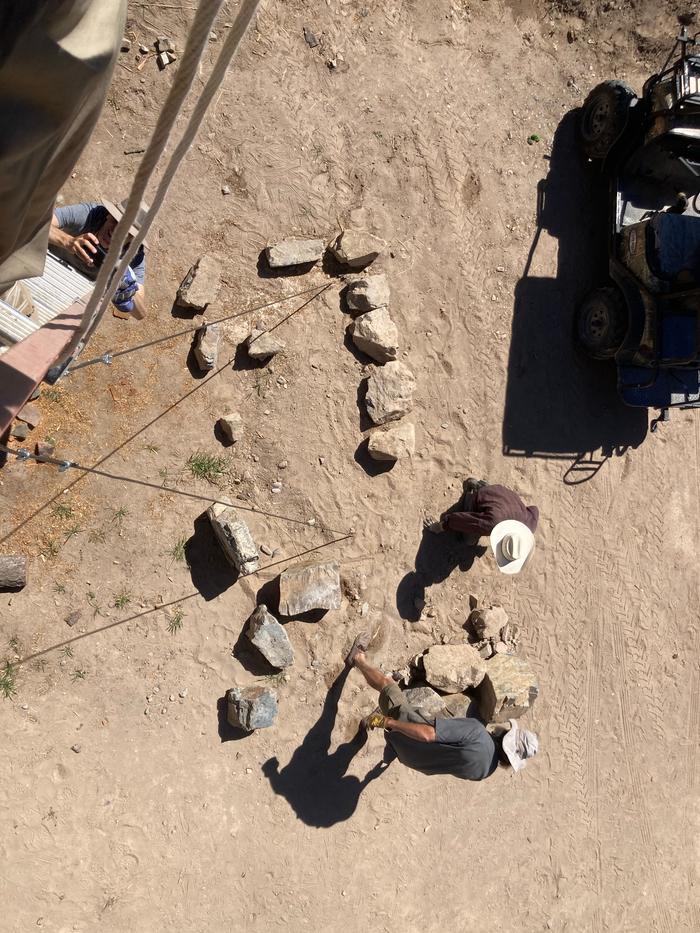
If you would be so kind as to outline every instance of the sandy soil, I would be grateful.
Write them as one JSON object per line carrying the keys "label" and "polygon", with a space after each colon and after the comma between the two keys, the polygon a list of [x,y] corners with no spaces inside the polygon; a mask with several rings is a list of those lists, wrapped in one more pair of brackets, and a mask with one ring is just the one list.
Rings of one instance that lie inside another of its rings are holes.
{"label": "sandy soil", "polygon": [[[563,2],[546,10],[535,0],[370,4],[353,0],[269,1],[210,113],[153,234],[148,284],[151,316],[140,326],[107,319],[89,354],[139,342],[188,325],[170,316],[176,287],[192,261],[205,249],[221,258],[225,285],[210,318],[331,281],[333,287],[280,328],[290,352],[261,370],[238,363],[205,383],[189,372],[187,338],[79,372],[42,397],[40,437],[53,435],[64,454],[87,465],[115,450],[103,468],[211,497],[228,491],[303,524],[253,516],[254,536],[289,559],[352,528],[356,536],[320,552],[341,562],[346,599],[320,622],[287,625],[297,658],[288,678],[272,677],[281,697],[278,725],[241,741],[229,740],[219,704],[228,686],[269,679],[232,651],[257,596],[279,568],[233,584],[201,520],[206,503],[99,477],[82,479],[59,497],[72,475],[11,462],[1,471],[3,551],[31,554],[31,583],[20,595],[0,597],[0,656],[25,658],[56,645],[21,667],[14,699],[0,703],[6,745],[0,770],[3,929],[16,931],[321,930],[673,931],[698,929],[698,467],[700,419],[681,412],[652,436],[646,418],[617,404],[612,372],[578,357],[570,344],[574,305],[600,275],[599,187],[575,156],[571,113],[597,81],[616,75],[640,88],[675,32],[677,4]],[[522,629],[522,650],[536,667],[542,694],[526,723],[541,735],[541,754],[517,777],[502,769],[481,785],[412,773],[396,762],[381,770],[383,740],[374,734],[349,764],[345,746],[374,697],[352,672],[335,707],[333,685],[350,639],[369,622],[380,629],[374,656],[388,671],[436,640],[462,640],[470,594],[503,603]],[[268,239],[294,234],[332,235],[349,223],[364,225],[390,244],[378,266],[389,274],[404,359],[416,374],[416,458],[379,473],[364,456],[361,387],[366,362],[348,348],[336,282],[321,269],[291,279],[258,276],[257,257]],[[539,547],[525,575],[509,582],[483,556],[467,569],[462,551],[421,541],[422,515],[439,513],[457,499],[463,477],[474,474],[511,484],[542,510]],[[138,157],[123,152],[144,146],[173,73],[150,62],[139,72],[133,55],[122,56],[100,127],[64,195],[66,200],[126,194]],[[130,28],[136,46],[166,32],[182,43],[192,8],[132,2]],[[197,449],[227,456],[218,490],[190,476],[185,461]],[[214,434],[215,419],[232,407],[245,417],[246,440],[224,451]],[[224,351],[232,360],[245,328],[230,326]],[[195,393],[140,433],[140,429],[196,385]],[[535,203],[541,179],[549,179],[539,226]],[[303,25],[322,39],[316,50],[304,44]],[[174,635],[167,626],[179,606],[185,619]],[[191,569],[172,554],[184,538]],[[265,312],[270,324],[297,304]],[[63,620],[75,609],[83,614],[72,629]],[[226,3],[217,33],[234,13]]]}

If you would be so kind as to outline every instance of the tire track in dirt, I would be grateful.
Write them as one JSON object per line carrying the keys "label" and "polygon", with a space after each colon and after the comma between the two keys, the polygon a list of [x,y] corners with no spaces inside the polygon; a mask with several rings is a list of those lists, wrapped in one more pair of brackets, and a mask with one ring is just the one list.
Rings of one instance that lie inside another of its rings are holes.
{"label": "tire track in dirt", "polygon": [[632,708],[628,688],[629,680],[623,626],[616,622],[611,622],[610,627],[612,635],[614,655],[619,666],[620,675],[617,690],[622,731],[622,748],[629,776],[631,792],[635,802],[638,815],[638,826],[644,847],[640,851],[640,855],[646,863],[648,875],[651,882],[653,895],[656,906],[660,930],[664,933],[671,933],[672,927],[670,916],[662,895],[657,864],[658,849],[649,819],[647,802],[638,767],[635,760],[634,751],[636,744],[631,720]]}

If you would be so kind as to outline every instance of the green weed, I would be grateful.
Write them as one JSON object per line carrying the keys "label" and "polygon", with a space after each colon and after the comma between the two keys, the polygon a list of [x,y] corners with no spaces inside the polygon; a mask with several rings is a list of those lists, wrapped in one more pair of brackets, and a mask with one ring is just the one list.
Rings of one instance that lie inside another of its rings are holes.
{"label": "green weed", "polygon": [[195,453],[191,454],[187,462],[187,466],[194,477],[207,480],[208,482],[212,483],[224,473],[226,466],[226,460],[224,457],[208,454],[200,451]]}

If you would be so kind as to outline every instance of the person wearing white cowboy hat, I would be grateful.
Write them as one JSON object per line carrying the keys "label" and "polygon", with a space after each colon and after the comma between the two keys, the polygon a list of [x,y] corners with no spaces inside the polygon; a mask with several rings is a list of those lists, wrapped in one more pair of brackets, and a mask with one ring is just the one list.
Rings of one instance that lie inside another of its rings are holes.
{"label": "person wearing white cowboy hat", "polygon": [[463,533],[468,536],[469,543],[476,544],[481,536],[489,535],[491,546],[499,571],[509,574],[516,574],[521,571],[533,551],[535,542],[534,533],[538,524],[539,512],[536,506],[527,506],[517,493],[505,486],[469,479],[464,484],[464,496],[459,509],[443,513],[439,521],[428,524],[427,529],[435,534],[446,530]]}
{"label": "person wearing white cowboy hat", "polygon": [[[55,209],[49,232],[49,248],[89,278],[95,279],[101,263],[109,247],[113,233],[126,207],[126,202],[115,203],[103,197],[100,202],[89,202],[59,207]],[[146,313],[145,296],[145,249],[148,245],[144,242],[136,252],[113,299],[113,315],[122,319],[142,319]],[[142,201],[135,222],[128,231],[131,238],[137,234],[149,207]]]}
{"label": "person wearing white cowboy hat", "polygon": [[501,743],[501,747],[505,757],[516,773],[524,767],[527,759],[533,756],[538,752],[539,746],[538,736],[534,733],[520,728],[516,720],[510,718],[509,722],[510,728],[503,736]]}

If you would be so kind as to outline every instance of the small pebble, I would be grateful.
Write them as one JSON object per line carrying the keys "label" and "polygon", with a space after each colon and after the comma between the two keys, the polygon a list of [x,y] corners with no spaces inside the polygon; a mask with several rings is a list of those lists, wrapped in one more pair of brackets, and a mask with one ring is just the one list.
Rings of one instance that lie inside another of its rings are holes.
{"label": "small pebble", "polygon": [[81,747],[79,744],[75,744],[71,746],[71,751],[72,751],[78,755],[81,751]]}
{"label": "small pebble", "polygon": [[167,713],[167,710],[164,706],[161,710],[161,714],[164,715]]}
{"label": "small pebble", "polygon": [[178,694],[180,698],[186,698],[188,694],[188,692],[187,688],[182,689]]}
{"label": "small pebble", "polygon": [[325,457],[322,457],[322,456],[318,458],[320,466],[325,464]]}
{"label": "small pebble", "polygon": [[145,54],[149,53],[152,49],[148,46],[144,45],[140,45],[139,47],[139,51],[141,54]]}
{"label": "small pebble", "polygon": [[283,460],[278,463],[278,468],[281,469],[286,469],[288,466],[288,462],[287,460]]}
{"label": "small pebble", "polygon": [[274,493],[278,493],[282,491],[282,484],[279,482],[274,482],[271,487],[271,491]]}
{"label": "small pebble", "polygon": [[23,704],[21,707],[22,710],[27,710],[29,709],[29,705],[27,704]]}
{"label": "small pebble", "polygon": [[153,689],[153,693],[159,693],[160,688],[158,687],[160,686],[155,686]]}
{"label": "small pebble", "polygon": [[307,523],[309,526],[315,526],[316,522],[315,518],[312,518],[308,520]]}
{"label": "small pebble", "polygon": [[257,455],[253,454],[252,457],[253,462],[259,462],[259,458]]}
{"label": "small pebble", "polygon": [[212,31],[209,35],[209,41],[213,41],[211,42],[217,41],[217,37],[218,38],[216,33]]}
{"label": "small pebble", "polygon": [[443,429],[447,429],[449,426],[449,424],[445,422],[441,424],[441,426]]}
{"label": "small pebble", "polygon": [[288,383],[286,379],[281,375],[279,375],[276,380],[279,386],[286,387]]}
{"label": "small pebble", "polygon": [[261,545],[260,546],[260,551],[264,554],[268,556],[272,556],[273,552],[267,545],[263,544]]}
{"label": "small pebble", "polygon": [[221,193],[224,195],[229,195],[231,194],[231,190],[229,186],[225,185],[221,187]]}
{"label": "small pebble", "polygon": [[252,773],[252,768],[249,768],[249,767],[245,769],[246,773],[248,774]]}
{"label": "small pebble", "polygon": [[170,702],[174,702],[175,700],[175,696],[174,694],[170,694],[169,696],[169,700]]}
{"label": "small pebble", "polygon": [[148,716],[150,712],[150,711],[148,707],[147,706],[144,710],[144,715]]}

